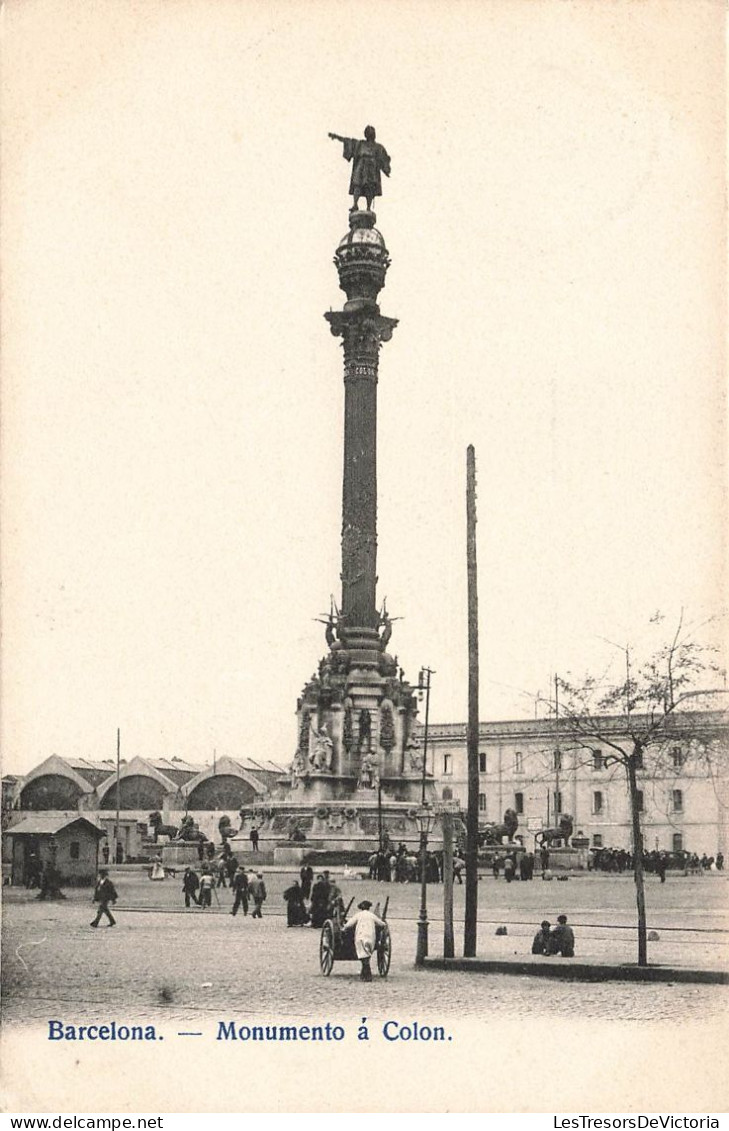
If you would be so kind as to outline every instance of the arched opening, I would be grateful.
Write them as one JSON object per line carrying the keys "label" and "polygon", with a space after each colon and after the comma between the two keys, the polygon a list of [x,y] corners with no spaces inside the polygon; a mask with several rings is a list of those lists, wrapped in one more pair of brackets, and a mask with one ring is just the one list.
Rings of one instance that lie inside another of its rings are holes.
{"label": "arched opening", "polygon": [[[125,810],[145,810],[149,812],[162,809],[165,798],[168,792],[163,785],[153,778],[145,775],[131,775],[120,779],[120,792],[119,808]],[[107,810],[116,808],[117,802],[117,792],[116,783],[112,783],[101,800],[101,808]]]}
{"label": "arched opening", "polygon": [[20,796],[20,808],[26,810],[76,810],[79,798],[84,794],[82,789],[74,780],[59,774],[46,774],[29,781],[22,790]]}
{"label": "arched opening", "polygon": [[209,810],[236,811],[255,800],[258,795],[255,789],[247,782],[238,776],[230,774],[221,774],[205,779],[192,790],[188,798],[188,810]]}

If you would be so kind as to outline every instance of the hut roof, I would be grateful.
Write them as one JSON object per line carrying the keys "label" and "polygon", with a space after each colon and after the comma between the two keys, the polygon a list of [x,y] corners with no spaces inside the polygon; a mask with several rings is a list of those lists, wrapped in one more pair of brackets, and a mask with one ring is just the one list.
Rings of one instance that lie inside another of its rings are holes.
{"label": "hut roof", "polygon": [[24,818],[15,825],[10,827],[7,831],[7,835],[31,835],[35,836],[54,835],[72,825],[80,823],[85,825],[101,838],[106,835],[105,831],[95,822],[84,816],[77,814],[51,814],[45,815],[41,813]]}

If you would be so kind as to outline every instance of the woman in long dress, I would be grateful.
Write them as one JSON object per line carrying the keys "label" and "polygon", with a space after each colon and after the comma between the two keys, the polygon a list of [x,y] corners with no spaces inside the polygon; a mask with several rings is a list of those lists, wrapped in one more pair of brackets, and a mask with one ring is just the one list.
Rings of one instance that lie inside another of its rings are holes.
{"label": "woman in long dress", "polygon": [[154,881],[163,880],[165,879],[165,873],[161,858],[159,855],[154,860],[150,873],[150,879]]}
{"label": "woman in long dress", "polygon": [[323,875],[319,875],[311,891],[311,926],[315,928],[321,928],[327,918],[329,902],[329,885],[325,880]]}
{"label": "woman in long dress", "polygon": [[284,891],[283,897],[287,904],[287,926],[292,927],[300,925],[305,925],[309,917],[304,902],[303,893],[298,881],[294,881],[293,885]]}

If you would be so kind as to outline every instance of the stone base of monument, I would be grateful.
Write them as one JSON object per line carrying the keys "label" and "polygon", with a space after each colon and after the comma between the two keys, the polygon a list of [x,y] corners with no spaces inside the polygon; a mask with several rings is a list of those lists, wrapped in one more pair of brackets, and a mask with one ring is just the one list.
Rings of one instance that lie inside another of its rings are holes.
{"label": "stone base of monument", "polygon": [[572,870],[582,870],[586,869],[586,853],[584,849],[577,849],[569,847],[549,848],[549,869],[553,872],[562,872]]}
{"label": "stone base of monument", "polygon": [[303,862],[306,855],[307,849],[299,845],[294,846],[286,845],[275,847],[273,854],[273,861],[275,865],[290,865],[300,867]]}
{"label": "stone base of monument", "polygon": [[197,842],[173,842],[157,847],[162,859],[163,866],[167,868],[183,868],[189,865],[195,867],[200,861]]}
{"label": "stone base of monument", "polygon": [[[248,870],[269,866],[275,863],[274,854],[276,846],[267,846],[255,851],[251,850],[250,842],[246,845],[241,842],[236,845],[230,841],[233,853],[238,863]],[[220,847],[216,845],[216,856],[219,860]]]}
{"label": "stone base of monument", "polygon": [[513,856],[518,866],[519,861],[521,857],[526,851],[525,847],[520,841],[510,842],[506,842],[495,845],[487,845],[479,849],[478,858],[479,865],[487,867],[492,867],[495,859],[499,857],[502,859],[508,855]]}
{"label": "stone base of monument", "polygon": [[[403,842],[411,852],[417,853],[421,841],[416,817],[418,806],[411,801],[399,801],[383,796],[379,806],[377,789],[352,792],[349,798],[341,800],[290,797],[263,802],[246,814],[238,836],[230,840],[231,849],[235,854],[249,843],[249,832],[252,827],[258,828],[260,849],[274,852],[275,863],[293,863],[314,852],[341,857],[342,862],[364,858],[379,848],[380,830],[395,847]],[[441,826],[437,823],[428,839],[429,851],[443,851]]]}

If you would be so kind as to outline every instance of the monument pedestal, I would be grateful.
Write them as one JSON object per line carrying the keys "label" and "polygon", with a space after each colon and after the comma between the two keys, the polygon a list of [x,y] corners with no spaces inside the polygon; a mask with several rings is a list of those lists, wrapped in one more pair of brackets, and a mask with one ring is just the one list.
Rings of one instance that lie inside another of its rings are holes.
{"label": "monument pedestal", "polygon": [[306,852],[305,848],[298,845],[294,846],[285,845],[274,848],[273,860],[275,865],[290,865],[297,868],[303,863]]}
{"label": "monument pedestal", "polygon": [[494,845],[487,845],[479,849],[478,856],[479,865],[482,866],[492,868],[495,858],[501,858],[502,860],[507,856],[513,856],[518,869],[520,858],[526,853],[526,848],[520,841],[512,842],[506,842]]}
{"label": "monument pedestal", "polygon": [[549,870],[555,873],[573,870],[586,870],[587,863],[585,850],[580,848],[567,847],[549,848]]}
{"label": "monument pedestal", "polygon": [[158,847],[162,860],[163,866],[173,868],[183,868],[189,865],[196,869],[201,861],[198,849],[198,842],[173,842]]}
{"label": "monument pedestal", "polygon": [[[275,863],[295,863],[314,851],[334,854],[344,862],[349,858],[363,859],[378,849],[382,838],[387,837],[393,846],[403,843],[414,853],[419,849],[420,836],[416,817],[418,806],[414,801],[398,801],[384,798],[378,806],[377,791],[356,790],[347,798],[312,801],[306,796],[273,797],[266,805],[246,814],[238,836],[230,840],[231,850],[237,855],[249,845],[249,834],[252,827],[258,828],[260,849],[264,852],[273,851]],[[437,826],[429,838],[428,845],[431,851],[442,851],[442,834]]]}

